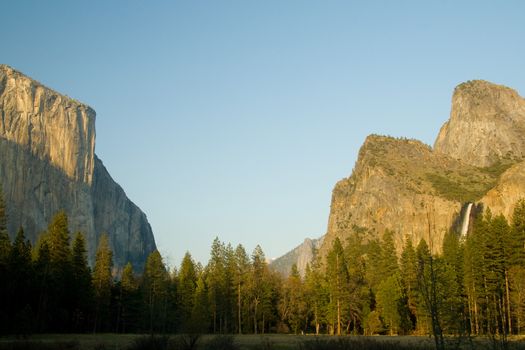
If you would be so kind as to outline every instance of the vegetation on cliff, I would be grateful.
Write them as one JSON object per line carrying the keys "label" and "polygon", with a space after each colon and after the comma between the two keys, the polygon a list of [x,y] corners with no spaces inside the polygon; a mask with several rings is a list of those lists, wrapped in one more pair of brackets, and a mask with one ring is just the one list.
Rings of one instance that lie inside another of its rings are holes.
{"label": "vegetation on cliff", "polygon": [[510,160],[502,160],[488,167],[482,168],[472,166],[433,151],[428,145],[416,140],[375,135],[370,135],[360,151],[356,176],[363,176],[362,172],[366,169],[377,168],[386,176],[394,177],[401,187],[406,191],[417,193],[426,193],[440,196],[448,200],[460,202],[472,202],[478,200],[488,191],[495,186],[501,174],[514,163]]}

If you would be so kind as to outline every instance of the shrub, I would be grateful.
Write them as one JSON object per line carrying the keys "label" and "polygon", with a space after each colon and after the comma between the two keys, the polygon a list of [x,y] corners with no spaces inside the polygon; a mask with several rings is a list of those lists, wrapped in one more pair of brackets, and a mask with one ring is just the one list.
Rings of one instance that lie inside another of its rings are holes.
{"label": "shrub", "polygon": [[197,342],[201,336],[202,335],[193,333],[188,333],[190,334],[184,334],[178,335],[173,343],[173,349],[178,350],[192,350],[197,348]]}

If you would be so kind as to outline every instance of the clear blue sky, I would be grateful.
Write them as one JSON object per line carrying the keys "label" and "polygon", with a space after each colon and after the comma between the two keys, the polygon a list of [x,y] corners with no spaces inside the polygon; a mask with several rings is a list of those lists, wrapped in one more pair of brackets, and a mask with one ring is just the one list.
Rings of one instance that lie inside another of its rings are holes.
{"label": "clear blue sky", "polygon": [[154,231],[158,246],[170,265],[177,265],[187,249],[198,260],[206,264],[213,237],[235,244],[242,243],[250,253],[258,242],[269,257],[278,257],[308,237],[319,237],[326,231],[332,188],[338,180],[351,174],[359,147],[369,133],[417,138],[431,145],[441,125],[448,117],[453,86],[468,79],[485,79],[515,88],[525,94],[525,1],[269,1],[31,1],[0,1],[0,63],[5,63],[63,93],[89,104],[97,111],[97,153],[130,198],[146,212]]}

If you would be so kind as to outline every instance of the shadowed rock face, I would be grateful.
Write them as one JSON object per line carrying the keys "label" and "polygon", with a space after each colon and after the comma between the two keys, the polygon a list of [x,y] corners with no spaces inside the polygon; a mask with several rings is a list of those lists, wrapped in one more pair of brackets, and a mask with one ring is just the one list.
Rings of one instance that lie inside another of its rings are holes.
{"label": "shadowed rock face", "polygon": [[95,156],[95,169],[94,178],[91,195],[93,200],[93,213],[95,232],[108,232],[113,243],[113,248],[116,260],[121,267],[128,261],[132,262],[133,266],[141,269],[147,257],[156,247],[151,227],[145,214],[131,201],[127,197],[123,189],[113,180],[100,159]]}
{"label": "shadowed rock face", "polygon": [[95,142],[95,112],[89,107],[51,90],[7,66],[0,64],[0,178],[6,200],[10,233],[14,234],[20,225],[24,228],[27,235],[34,243],[41,232],[45,230],[53,215],[60,210],[66,210],[72,232],[81,231],[86,235],[89,258],[93,262],[99,235],[104,232],[108,233],[114,254],[114,263],[118,268],[129,261],[140,271],[148,254],[156,248],[151,228],[144,213],[128,199],[121,187],[115,183],[94,152]]}

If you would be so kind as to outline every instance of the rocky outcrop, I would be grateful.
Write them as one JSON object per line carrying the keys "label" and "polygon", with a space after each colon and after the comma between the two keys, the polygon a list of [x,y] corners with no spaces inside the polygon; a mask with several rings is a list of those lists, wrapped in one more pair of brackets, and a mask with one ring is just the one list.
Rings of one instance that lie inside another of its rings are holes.
{"label": "rocky outcrop", "polygon": [[333,190],[331,208],[326,236],[320,251],[321,256],[327,253],[336,236],[344,242],[354,231],[366,232],[365,238],[372,239],[380,237],[385,230],[393,230],[396,249],[400,254],[405,238],[411,239],[415,245],[423,238],[429,242],[435,252],[440,251],[444,234],[451,229],[458,231],[467,203],[481,203],[495,214],[502,213],[509,219],[517,200],[525,196],[525,164],[522,160],[525,155],[525,101],[513,89],[483,81],[472,81],[459,85],[454,91],[450,119],[443,125],[432,149],[418,141],[370,135],[362,147],[352,175],[338,182]]}
{"label": "rocky outcrop", "polygon": [[274,260],[270,263],[270,267],[279,272],[285,276],[289,276],[292,266],[295,264],[301,276],[304,276],[308,264],[312,262],[317,255],[317,252],[323,241],[323,237],[316,239],[306,238],[303,243],[284,255]]}
{"label": "rocky outcrop", "polygon": [[489,208],[493,214],[503,214],[509,221],[512,217],[514,208],[518,200],[525,198],[525,162],[521,162],[514,165],[504,172],[495,187],[489,191],[487,193],[481,200],[485,208]]}
{"label": "rocky outcrop", "polygon": [[53,215],[60,210],[65,210],[69,218],[71,232],[81,231],[86,235],[90,260],[93,262],[100,233],[108,233],[114,254],[114,263],[118,268],[130,260],[136,269],[141,270],[146,257],[156,247],[151,228],[144,213],[128,199],[121,187],[113,181],[103,164],[95,155],[95,111],[89,107],[50,89],[5,65],[0,65],[0,178],[7,206],[9,233],[14,234],[20,225],[24,228],[27,235],[34,243],[40,233],[45,230]]}
{"label": "rocky outcrop", "polygon": [[337,237],[343,242],[356,230],[366,231],[365,239],[373,239],[380,238],[386,229],[394,231],[394,239],[397,251],[401,252],[405,239],[411,239],[416,245],[423,237],[437,251],[441,245],[443,237],[460,211],[462,204],[460,199],[455,197],[454,193],[442,193],[435,176],[444,176],[449,169],[457,176],[459,184],[466,179],[461,178],[461,173],[475,170],[448,157],[435,154],[430,147],[418,141],[372,135],[367,138],[361,149],[352,176],[338,182],[333,191],[327,233],[320,252],[323,256],[331,246],[333,241]]}
{"label": "rocky outcrop", "polygon": [[475,80],[461,84],[454,90],[450,119],[443,125],[435,142],[434,149],[466,163],[480,167],[488,167],[503,161],[519,161],[525,157],[525,99],[519,96],[517,92],[507,87],[479,80]]}

